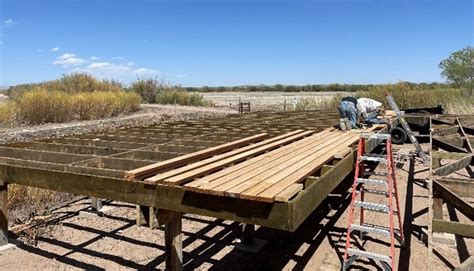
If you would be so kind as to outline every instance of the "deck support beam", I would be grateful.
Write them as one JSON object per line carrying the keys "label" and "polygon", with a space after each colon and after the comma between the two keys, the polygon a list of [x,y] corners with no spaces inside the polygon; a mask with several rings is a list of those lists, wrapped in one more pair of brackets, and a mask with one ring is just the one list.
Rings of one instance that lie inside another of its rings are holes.
{"label": "deck support beam", "polygon": [[251,246],[255,244],[255,226],[256,225],[243,223],[242,226],[242,244],[244,245]]}
{"label": "deck support beam", "polygon": [[0,246],[3,246],[8,245],[8,218],[7,214],[8,208],[8,185],[2,177],[1,175],[0,177]]}
{"label": "deck support beam", "polygon": [[166,256],[166,270],[174,271],[183,270],[183,264],[182,241],[182,213],[177,212],[169,211],[169,215],[168,219],[165,224],[165,234]]}

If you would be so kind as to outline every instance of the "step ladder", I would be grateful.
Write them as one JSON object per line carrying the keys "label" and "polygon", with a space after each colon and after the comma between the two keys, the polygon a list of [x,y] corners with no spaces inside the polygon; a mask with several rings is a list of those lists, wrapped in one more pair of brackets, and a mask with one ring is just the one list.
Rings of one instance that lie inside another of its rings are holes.
{"label": "step ladder", "polygon": [[410,140],[414,145],[416,149],[416,151],[424,164],[428,164],[429,160],[428,156],[425,154],[420,145],[409,125],[399,108],[394,99],[391,95],[386,94],[386,98],[388,102],[391,107],[395,112],[400,122],[400,123],[407,134]]}
{"label": "step ladder", "polygon": [[[391,136],[388,134],[362,134],[359,139],[354,181],[352,188],[352,198],[350,208],[346,238],[346,242],[345,251],[343,259],[343,270],[347,270],[358,257],[372,259],[376,261],[380,261],[382,266],[386,270],[395,270],[395,241],[396,239],[403,248],[404,244],[403,232],[400,215],[394,163],[393,158]],[[373,252],[351,248],[351,237],[354,231],[359,232],[361,237],[368,235],[374,235],[381,237],[389,238],[390,242],[390,255],[385,255]],[[364,211],[369,211],[388,214],[389,218],[389,226],[377,225],[369,224],[364,222]],[[379,155],[365,153],[366,140],[370,139],[381,144],[385,144],[385,154]],[[368,202],[364,198],[365,193],[380,195],[388,199],[388,205],[384,204]],[[372,163],[383,164],[385,169],[384,171],[372,171],[364,166]],[[355,208],[360,208],[360,224],[354,223],[354,212]],[[394,227],[394,216],[396,215],[398,219],[398,231]]]}

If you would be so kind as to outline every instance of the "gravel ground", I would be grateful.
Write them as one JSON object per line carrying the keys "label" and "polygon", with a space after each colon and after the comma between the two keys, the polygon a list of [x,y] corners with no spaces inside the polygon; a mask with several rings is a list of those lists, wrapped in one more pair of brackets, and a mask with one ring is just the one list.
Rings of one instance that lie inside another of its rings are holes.
{"label": "gravel ground", "polygon": [[122,116],[106,119],[86,121],[80,121],[58,124],[48,124],[32,126],[28,126],[9,128],[0,128],[0,144],[8,144],[8,143],[29,141],[50,138],[61,137],[76,134],[81,134],[85,133],[98,132],[115,128],[126,127],[134,127],[147,126],[166,121],[179,120],[183,120],[223,115],[236,112],[225,108],[214,108],[167,105],[142,105],[142,110],[126,116]]}

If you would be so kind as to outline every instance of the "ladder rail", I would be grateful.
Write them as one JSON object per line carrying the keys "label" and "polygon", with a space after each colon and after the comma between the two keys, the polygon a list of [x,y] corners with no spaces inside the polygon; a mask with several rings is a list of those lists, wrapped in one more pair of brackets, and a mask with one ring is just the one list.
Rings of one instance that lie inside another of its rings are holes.
{"label": "ladder rail", "polygon": [[393,157],[393,153],[391,141],[389,142],[391,143],[387,145],[387,151],[389,151],[391,155],[389,156],[391,168],[390,172],[389,176],[390,175],[394,176],[393,185],[394,193],[390,193],[395,195],[396,204],[399,227],[400,236],[401,240],[404,240],[404,234],[402,225],[401,220],[401,216],[399,200],[398,195],[397,183],[395,179],[395,163]]}
{"label": "ladder rail", "polygon": [[414,134],[400,110],[394,99],[391,95],[386,94],[386,98],[388,102],[391,107],[395,112],[400,122],[400,123],[406,132],[411,141],[415,146],[417,152],[419,156],[422,160],[425,165],[429,160],[427,156],[423,151],[419,143]]}
{"label": "ladder rail", "polygon": [[355,168],[354,181],[352,187],[352,197],[350,206],[348,223],[346,237],[346,242],[345,251],[343,259],[344,259],[344,263],[347,261],[348,257],[348,250],[350,246],[350,242],[351,226],[352,221],[355,207],[354,204],[357,194],[356,192],[357,188],[357,180],[359,176],[359,158],[365,150],[364,138],[359,138],[357,154],[356,166]]}
{"label": "ladder rail", "polygon": [[[388,203],[389,209],[390,239],[390,243],[391,264],[393,270],[395,266],[395,234],[394,230],[393,201],[393,196],[392,192],[394,180],[394,174],[389,174],[388,178],[389,186],[388,184],[389,201],[389,205]],[[387,164],[388,170],[389,172],[393,172],[393,162],[391,158],[392,157],[391,148],[391,139],[387,140],[387,158],[389,161]],[[397,210],[399,215],[400,212],[397,208]]]}
{"label": "ladder rail", "polygon": [[[368,155],[365,152],[365,143],[369,136],[361,136],[359,140],[355,170],[354,179],[352,186],[352,194],[346,236],[346,243],[343,261],[343,270],[347,269],[358,257],[363,257],[381,260],[382,265],[386,268],[391,268],[393,271],[395,267],[395,240],[401,243],[402,247],[404,246],[404,235],[402,226],[395,171],[395,165],[393,157],[392,143],[390,135],[383,138],[386,142],[385,158],[378,158],[379,160],[367,159]],[[390,256],[387,256],[363,250],[351,249],[351,234],[353,230],[359,231],[362,237],[364,232],[368,233],[385,235],[390,238]],[[388,201],[388,205],[364,201],[365,185],[384,185]],[[379,159],[384,159],[386,174],[386,180],[368,179],[362,178],[366,173],[364,170],[364,161],[375,162],[380,162]],[[364,209],[389,214],[389,227],[365,224],[364,219]],[[360,208],[360,225],[354,224],[355,207]],[[399,229],[397,233],[395,230],[395,219],[398,219],[398,223]],[[356,199],[360,193],[360,201]],[[395,212],[398,216],[395,218]]]}

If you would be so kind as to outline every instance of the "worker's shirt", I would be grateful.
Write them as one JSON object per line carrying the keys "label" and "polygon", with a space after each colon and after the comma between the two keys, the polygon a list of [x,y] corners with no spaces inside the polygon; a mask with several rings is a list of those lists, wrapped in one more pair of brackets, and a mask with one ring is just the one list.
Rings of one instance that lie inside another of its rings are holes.
{"label": "worker's shirt", "polygon": [[359,98],[357,101],[357,105],[358,117],[361,116],[365,119],[366,118],[367,118],[368,113],[375,112],[378,107],[382,106],[382,103],[377,101],[373,99],[367,98]]}

